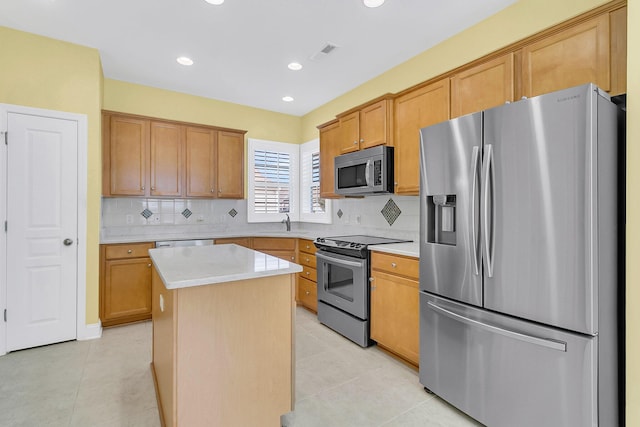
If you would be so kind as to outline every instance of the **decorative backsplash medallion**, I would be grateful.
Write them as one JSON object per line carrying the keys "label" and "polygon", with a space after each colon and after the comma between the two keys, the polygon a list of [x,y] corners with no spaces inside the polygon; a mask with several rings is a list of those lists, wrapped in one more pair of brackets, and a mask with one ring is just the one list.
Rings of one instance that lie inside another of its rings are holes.
{"label": "decorative backsplash medallion", "polygon": [[180,213],[186,218],[188,218],[192,215],[192,211],[191,211],[187,208]]}
{"label": "decorative backsplash medallion", "polygon": [[145,208],[140,214],[145,218],[147,219],[153,215],[153,212],[152,212],[148,209]]}
{"label": "decorative backsplash medallion", "polygon": [[340,208],[337,212],[337,215],[340,219],[343,215],[343,213],[341,209]]}
{"label": "decorative backsplash medallion", "polygon": [[393,200],[390,198],[381,211],[382,215],[389,224],[391,226],[401,214],[401,210]]}
{"label": "decorative backsplash medallion", "polygon": [[233,207],[228,213],[231,217],[235,217],[238,213]]}

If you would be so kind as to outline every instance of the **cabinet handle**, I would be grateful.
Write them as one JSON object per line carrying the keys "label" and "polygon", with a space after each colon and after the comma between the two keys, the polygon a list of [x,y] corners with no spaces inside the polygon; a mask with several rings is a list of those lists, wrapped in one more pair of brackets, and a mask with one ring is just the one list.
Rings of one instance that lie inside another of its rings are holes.
{"label": "cabinet handle", "polygon": [[353,141],[354,146],[355,145],[359,144],[358,143],[357,139],[356,141]]}
{"label": "cabinet handle", "polygon": [[155,191],[155,187],[151,187],[151,191]]}
{"label": "cabinet handle", "polygon": [[296,258],[292,256],[291,259],[292,261]]}
{"label": "cabinet handle", "polygon": [[363,143],[364,141],[364,139],[360,139],[360,143]]}
{"label": "cabinet handle", "polygon": [[143,186],[142,185],[141,190],[145,190],[145,186]]}
{"label": "cabinet handle", "polygon": [[222,190],[220,189],[219,188],[218,193],[222,193]]}
{"label": "cabinet handle", "polygon": [[213,188],[210,190],[212,194],[213,192],[214,194],[214,189]]}
{"label": "cabinet handle", "polygon": [[149,269],[151,266],[150,262],[148,265]]}
{"label": "cabinet handle", "polygon": [[310,262],[310,260],[308,257],[306,258],[305,259],[306,262]]}
{"label": "cabinet handle", "polygon": [[391,263],[392,268],[396,268],[397,266],[398,265],[394,262]]}
{"label": "cabinet handle", "polygon": [[306,245],[306,249],[310,249],[310,246],[308,245]]}
{"label": "cabinet handle", "polygon": [[307,295],[310,295],[310,291],[305,291],[306,296]]}
{"label": "cabinet handle", "polygon": [[368,282],[373,282],[375,280],[374,277],[370,277],[368,280],[370,281]]}
{"label": "cabinet handle", "polygon": [[309,276],[310,274],[309,270],[308,272],[307,270],[306,275]]}
{"label": "cabinet handle", "polygon": [[133,253],[132,252],[132,250],[130,249],[126,252],[129,254]]}

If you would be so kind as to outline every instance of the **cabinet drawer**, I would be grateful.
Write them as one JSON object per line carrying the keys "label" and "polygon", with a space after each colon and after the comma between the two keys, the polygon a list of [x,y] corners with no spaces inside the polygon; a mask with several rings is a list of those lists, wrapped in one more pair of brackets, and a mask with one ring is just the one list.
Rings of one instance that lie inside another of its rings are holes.
{"label": "cabinet drawer", "polygon": [[317,263],[315,255],[307,254],[309,253],[300,252],[299,255],[299,260],[298,260],[301,265],[310,267],[314,269],[316,268]]}
{"label": "cabinet drawer", "polygon": [[303,271],[299,273],[299,277],[310,280],[316,282],[317,282],[317,270],[314,268],[309,267],[303,265]]}
{"label": "cabinet drawer", "polygon": [[418,279],[419,275],[419,260],[415,258],[400,256],[377,252],[373,251],[371,257],[371,268],[377,270],[385,271],[394,274]]}
{"label": "cabinet drawer", "polygon": [[270,250],[295,250],[296,243],[296,239],[280,238],[263,238],[253,237],[253,248],[257,250],[265,249]]}
{"label": "cabinet drawer", "polygon": [[299,251],[311,254],[315,254],[316,250],[316,248],[312,240],[304,239],[299,239],[298,243],[299,245]]}
{"label": "cabinet drawer", "polygon": [[304,306],[312,310],[317,312],[317,287],[316,283],[306,279],[300,278],[298,282],[298,295],[300,303]]}
{"label": "cabinet drawer", "polygon": [[121,244],[105,245],[105,259],[121,259],[132,258],[149,257],[148,250],[154,247],[153,243],[136,243],[132,244]]}

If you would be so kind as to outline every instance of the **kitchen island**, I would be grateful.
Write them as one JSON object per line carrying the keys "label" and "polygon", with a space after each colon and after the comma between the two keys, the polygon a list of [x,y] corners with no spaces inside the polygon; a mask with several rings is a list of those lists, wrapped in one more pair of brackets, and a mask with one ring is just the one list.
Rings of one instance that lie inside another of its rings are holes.
{"label": "kitchen island", "polygon": [[236,245],[205,246],[153,249],[149,251],[154,266],[152,280],[153,349],[152,366],[162,424],[168,426],[280,426],[280,415],[293,410],[294,388],[294,303],[295,274],[303,269],[296,264]]}

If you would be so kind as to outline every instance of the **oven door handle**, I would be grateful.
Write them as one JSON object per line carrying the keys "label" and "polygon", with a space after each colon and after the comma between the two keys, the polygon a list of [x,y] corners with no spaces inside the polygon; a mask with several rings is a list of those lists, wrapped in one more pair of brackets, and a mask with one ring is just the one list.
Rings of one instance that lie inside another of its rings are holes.
{"label": "oven door handle", "polygon": [[362,263],[360,262],[349,261],[324,255],[318,252],[316,252],[316,257],[325,261],[336,264],[349,266],[354,267],[362,267]]}

